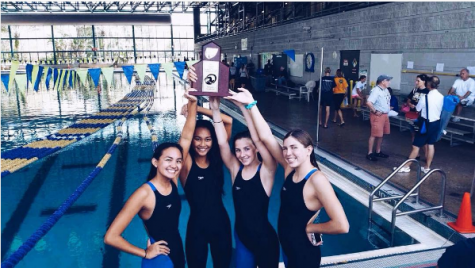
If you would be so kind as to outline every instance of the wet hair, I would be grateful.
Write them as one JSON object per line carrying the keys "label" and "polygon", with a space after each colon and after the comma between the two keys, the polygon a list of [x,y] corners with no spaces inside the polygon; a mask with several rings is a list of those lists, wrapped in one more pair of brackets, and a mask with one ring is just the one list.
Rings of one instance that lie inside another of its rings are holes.
{"label": "wet hair", "polygon": [[[179,144],[175,143],[165,142],[167,143],[161,143],[154,151],[152,158],[156,159],[158,160],[162,155],[164,150],[168,149],[169,148],[175,148],[179,150],[183,157],[183,150],[181,146]],[[155,167],[152,163],[151,166],[149,173],[147,177],[147,181],[149,181],[154,178],[157,174],[157,167]]]}
{"label": "wet hair", "polygon": [[419,76],[418,74],[416,78],[418,78],[422,81],[426,82],[430,79],[429,78],[426,74],[420,74]]}
{"label": "wet hair", "polygon": [[324,72],[327,73],[329,73],[330,75],[331,71],[330,67],[326,67]]}
{"label": "wet hair", "polygon": [[359,78],[360,81],[366,78],[366,75],[361,75]]}
{"label": "wet hair", "polygon": [[440,83],[440,79],[436,76],[429,77],[431,78],[426,82],[428,86],[430,86],[431,89],[437,89]]}
{"label": "wet hair", "polygon": [[[233,138],[233,143],[232,141],[233,147],[232,149],[234,154],[235,154],[235,149],[236,141],[240,139],[246,138],[250,139],[253,145],[255,146],[254,142],[253,141],[250,133],[249,130],[245,130],[245,131],[240,132],[236,134]],[[262,158],[260,154],[258,153],[257,152],[257,156],[260,162],[261,160],[262,162]]]}
{"label": "wet hair", "polygon": [[317,163],[315,154],[313,150],[314,146],[314,142],[309,133],[304,130],[300,129],[296,129],[292,130],[286,134],[283,140],[285,141],[287,138],[292,137],[299,141],[305,148],[309,146],[313,147],[312,148],[312,151],[310,155],[310,161],[313,166],[317,168],[319,168]]}
{"label": "wet hair", "polygon": [[343,73],[342,73],[341,69],[337,69],[336,72],[336,77],[343,77]]}
{"label": "wet hair", "polygon": [[[209,161],[211,170],[213,170],[217,179],[218,186],[222,189],[224,185],[224,180],[223,163],[218,144],[217,138],[214,127],[210,121],[206,120],[196,120],[195,132],[199,128],[204,128],[208,130],[210,134],[212,140],[212,144],[210,149],[206,157]],[[190,148],[189,154],[192,158],[194,162],[196,156],[196,152],[192,141]]]}

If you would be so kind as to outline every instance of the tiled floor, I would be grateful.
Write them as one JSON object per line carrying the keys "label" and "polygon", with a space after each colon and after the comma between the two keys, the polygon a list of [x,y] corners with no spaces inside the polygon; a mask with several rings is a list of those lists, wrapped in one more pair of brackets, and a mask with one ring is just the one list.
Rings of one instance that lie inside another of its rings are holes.
{"label": "tiled floor", "polygon": [[[398,128],[391,126],[391,135],[385,136],[381,150],[391,156],[387,159],[382,159],[376,162],[369,162],[365,157],[367,152],[370,129],[369,121],[364,121],[360,118],[354,118],[350,109],[344,110],[345,126],[341,127],[331,121],[333,117],[333,111],[331,112],[328,129],[320,128],[319,142],[318,146],[372,173],[380,178],[384,178],[391,173],[393,167],[400,165],[409,155],[411,148],[411,137],[409,132],[400,132]],[[446,210],[457,216],[463,192],[469,192],[474,174],[475,164],[475,145],[465,144],[451,148],[448,141],[442,140],[436,144],[436,152],[431,168],[439,168],[446,172],[447,176]],[[270,92],[253,92],[255,98],[258,102],[258,106],[265,119],[285,129],[300,128],[307,130],[316,139],[317,109],[317,100],[308,101],[295,99],[289,100],[288,97]],[[422,198],[434,204],[438,202],[440,190],[439,179],[435,176],[421,186]],[[396,175],[393,182],[402,187],[409,188],[415,184],[415,171],[409,173]],[[472,215],[475,221],[475,198],[472,198]],[[469,114],[467,110],[463,114]]]}

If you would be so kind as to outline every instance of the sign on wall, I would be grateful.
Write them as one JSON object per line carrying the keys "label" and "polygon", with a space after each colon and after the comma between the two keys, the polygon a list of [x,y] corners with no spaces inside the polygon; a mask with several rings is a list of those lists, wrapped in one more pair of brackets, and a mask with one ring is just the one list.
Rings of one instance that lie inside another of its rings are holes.
{"label": "sign on wall", "polygon": [[369,82],[376,82],[378,75],[385,74],[394,78],[391,81],[390,87],[393,89],[400,89],[401,78],[402,64],[402,54],[371,54],[370,73]]}
{"label": "sign on wall", "polygon": [[248,39],[246,38],[242,39],[241,40],[241,49],[244,50],[242,51],[247,50],[247,46],[248,42],[247,43]]}

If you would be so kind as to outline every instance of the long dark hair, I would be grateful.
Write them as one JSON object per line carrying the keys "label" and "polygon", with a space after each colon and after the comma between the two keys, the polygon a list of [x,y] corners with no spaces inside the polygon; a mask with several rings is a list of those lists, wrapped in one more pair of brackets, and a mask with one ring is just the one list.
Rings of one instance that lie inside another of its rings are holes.
{"label": "long dark hair", "polygon": [[[221,189],[224,185],[224,180],[223,163],[218,144],[217,138],[214,127],[210,121],[206,120],[197,120],[196,123],[195,130],[199,128],[203,128],[207,129],[210,133],[212,141],[211,147],[206,157],[210,163],[210,167],[214,172],[217,179],[218,185]],[[190,147],[189,154],[194,161],[196,154],[195,148],[190,148],[193,147],[193,141]]]}
{"label": "long dark hair", "polygon": [[[250,133],[249,130],[245,130],[245,131],[240,132],[236,134],[233,138],[233,143],[232,141],[233,147],[232,149],[234,154],[235,154],[235,144],[237,140],[241,139],[246,138],[250,139],[254,146],[255,146],[254,141],[253,141]],[[258,152],[257,154],[258,160],[262,162],[262,158],[260,154]]]}
{"label": "long dark hair", "polygon": [[[183,150],[181,146],[179,144],[175,143],[165,142],[166,143],[161,143],[154,151],[152,158],[154,158],[158,160],[162,155],[164,150],[168,149],[169,148],[177,148],[183,156]],[[155,167],[152,163],[151,166],[149,173],[147,177],[147,181],[149,181],[154,178],[157,174],[157,167]]]}
{"label": "long dark hair", "polygon": [[314,151],[313,152],[314,145],[313,140],[310,135],[309,133],[304,130],[300,129],[295,129],[293,130],[292,130],[286,134],[283,140],[288,139],[286,138],[292,137],[299,141],[305,148],[309,146],[313,147],[312,148],[312,151],[310,155],[310,161],[313,166],[319,169]]}

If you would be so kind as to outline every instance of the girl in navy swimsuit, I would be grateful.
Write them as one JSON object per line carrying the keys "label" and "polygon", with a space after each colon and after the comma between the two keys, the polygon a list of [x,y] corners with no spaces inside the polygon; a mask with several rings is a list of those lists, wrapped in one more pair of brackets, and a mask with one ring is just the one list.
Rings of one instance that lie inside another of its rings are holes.
{"label": "girl in navy swimsuit", "polygon": [[[180,179],[190,206],[190,215],[187,227],[185,246],[186,257],[189,268],[206,268],[209,246],[213,262],[213,268],[229,268],[232,251],[232,241],[230,220],[222,200],[224,180],[223,165],[214,129],[210,121],[204,120],[196,120],[197,109],[196,97],[184,94],[189,101],[187,107],[182,109],[187,118],[179,142],[183,149],[184,164],[180,174]],[[231,130],[232,118],[225,116],[229,131]],[[189,75],[192,80],[196,76],[191,66]],[[200,108],[201,113],[210,115],[211,111]]]}
{"label": "girl in navy swimsuit", "polygon": [[[181,209],[181,200],[178,193],[177,186],[177,181],[178,175],[182,167],[183,157],[181,146],[175,143],[163,143],[155,149],[152,160],[152,165],[148,177],[148,182],[140,187],[131,195],[122,209],[116,217],[108,229],[104,239],[105,243],[125,252],[138,256],[142,258],[142,268],[160,267],[161,268],[185,268],[185,261],[182,241],[178,229],[179,217]],[[133,218],[137,213],[143,221],[151,242],[145,249],[132,245],[123,238],[122,234]]]}
{"label": "girl in navy swimsuit", "polygon": [[[284,253],[284,261],[287,268],[298,268],[319,267],[321,259],[320,246],[320,234],[334,234],[347,233],[350,228],[344,211],[332,188],[331,184],[323,173],[319,171],[314,153],[314,148],[311,136],[303,130],[291,130],[284,138],[282,148],[273,135],[270,128],[255,104],[249,110],[258,134],[260,138],[277,162],[283,166],[286,178],[281,192],[281,206],[279,215],[278,228],[279,237]],[[226,98],[249,106],[255,101],[248,90],[240,88],[240,93],[230,92],[232,96]],[[316,217],[323,206],[330,219],[327,223],[314,223]]]}
{"label": "girl in navy swimsuit", "polygon": [[[269,196],[271,195],[277,165],[271,154],[260,140],[249,112],[241,103],[236,103],[240,108],[248,124],[249,131],[236,134],[233,141],[234,152],[231,151],[227,138],[227,134],[223,125],[219,108],[219,98],[210,97],[210,106],[213,112],[213,120],[215,124],[215,129],[222,158],[224,163],[230,172],[233,186],[233,197],[236,215],[235,231],[236,249],[236,268],[277,268],[279,263],[279,243],[277,234],[268,219]],[[258,151],[262,158],[262,164],[258,158]]]}

